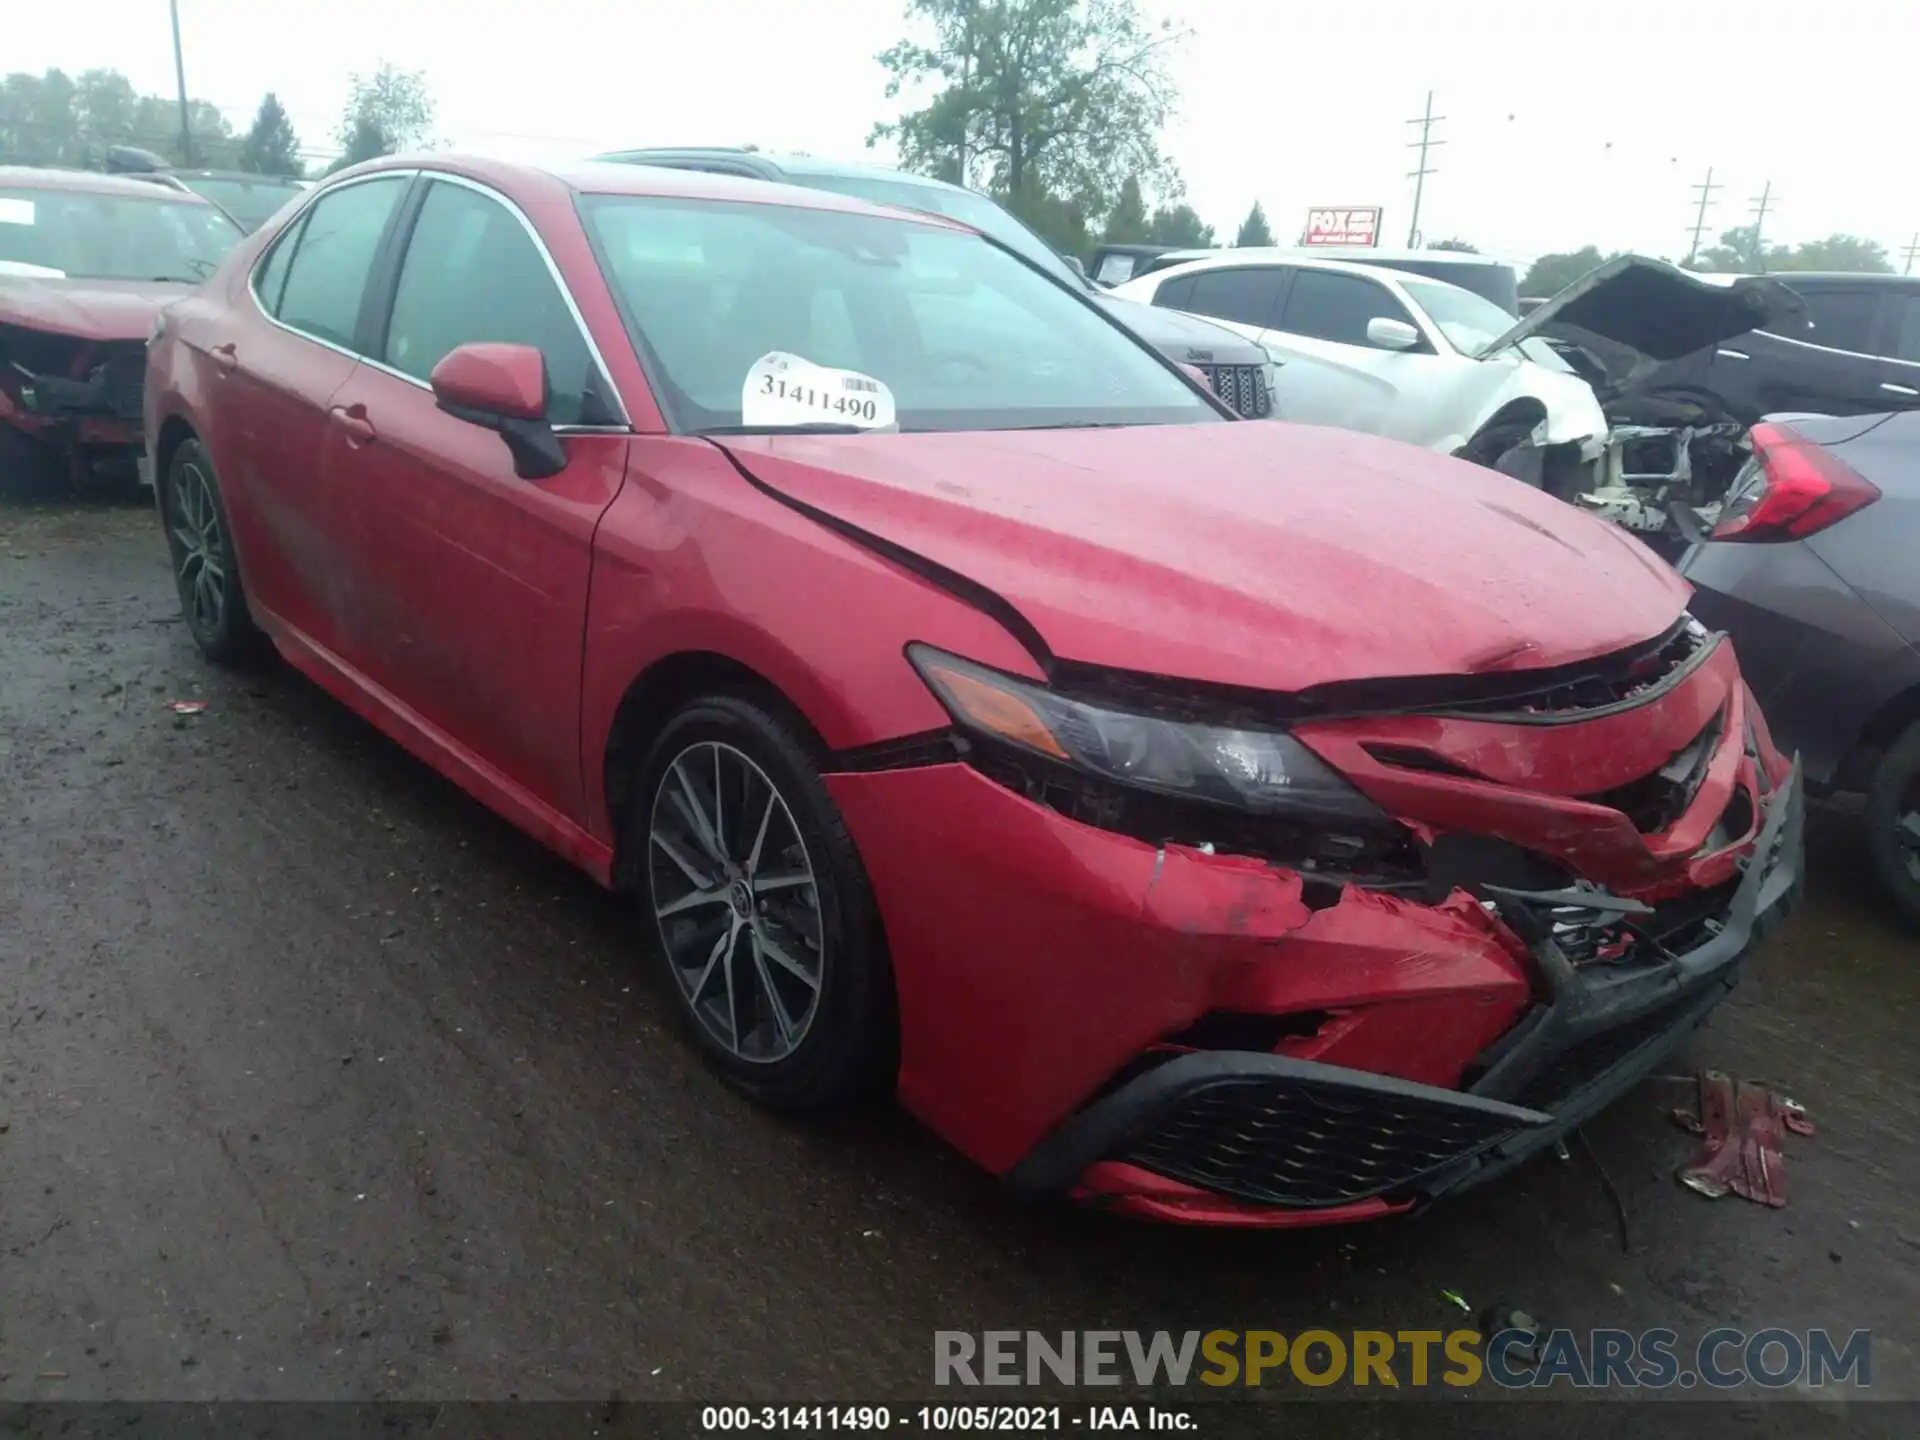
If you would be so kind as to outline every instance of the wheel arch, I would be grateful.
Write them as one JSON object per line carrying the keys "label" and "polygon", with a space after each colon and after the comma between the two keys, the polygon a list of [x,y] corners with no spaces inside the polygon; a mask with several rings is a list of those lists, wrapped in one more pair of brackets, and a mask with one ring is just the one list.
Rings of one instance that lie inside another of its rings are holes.
{"label": "wheel arch", "polygon": [[1853,740],[1834,769],[1830,788],[1851,793],[1864,793],[1871,784],[1875,768],[1882,757],[1913,724],[1920,723],[1920,682],[1897,693],[1881,704]]}
{"label": "wheel arch", "polygon": [[759,669],[731,655],[713,649],[682,649],[658,657],[631,679],[616,705],[604,752],[600,776],[607,812],[612,824],[613,863],[611,875],[615,889],[628,889],[633,881],[630,835],[635,782],[647,750],[676,710],[697,695],[716,693],[742,694],[775,706],[823,758],[830,748],[800,705],[778,684]]}

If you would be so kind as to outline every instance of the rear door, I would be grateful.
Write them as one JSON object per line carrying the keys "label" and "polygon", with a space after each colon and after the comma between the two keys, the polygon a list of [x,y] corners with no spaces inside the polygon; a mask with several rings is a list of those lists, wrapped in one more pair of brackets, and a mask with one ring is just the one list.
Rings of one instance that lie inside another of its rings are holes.
{"label": "rear door", "polygon": [[[351,663],[431,725],[568,819],[582,816],[579,705],[586,606],[594,529],[623,482],[627,420],[557,269],[530,222],[504,195],[465,180],[435,174],[409,203],[405,246],[388,268],[369,333],[369,359],[330,400],[325,467],[348,602],[344,653]],[[551,387],[548,415],[568,455],[567,469],[547,479],[521,479],[501,436],[438,410],[427,380],[435,365],[455,347],[472,342],[519,342],[541,350]]]}
{"label": "rear door", "polygon": [[1397,319],[1421,330],[1417,319],[1388,287],[1367,276],[1302,267],[1295,271],[1281,312],[1273,326],[1259,337],[1271,354],[1285,362],[1276,383],[1278,409],[1290,419],[1423,442],[1428,438],[1414,435],[1419,406],[1406,403],[1436,382],[1434,366],[1450,362],[1477,364],[1437,355],[1429,341],[1418,352],[1398,351],[1376,345],[1367,336],[1368,323],[1375,318]]}
{"label": "rear door", "polygon": [[411,172],[386,172],[335,187],[319,197],[264,253],[230,308],[231,326],[206,336],[212,374],[206,438],[223,485],[250,596],[265,611],[330,650],[338,644],[336,570],[325,522],[327,499],[320,475],[324,423],[330,399],[359,364],[354,348],[370,274],[411,179]]}
{"label": "rear door", "polygon": [[1720,345],[1713,353],[1709,384],[1713,390],[1739,401],[1756,413],[1801,412],[1840,415],[1874,413],[1920,400],[1920,384],[1912,383],[1917,366],[1896,362],[1874,352],[1892,346],[1881,338],[1888,328],[1887,301],[1899,298],[1885,286],[1786,279],[1807,302],[1808,325],[1789,331],[1755,331]]}

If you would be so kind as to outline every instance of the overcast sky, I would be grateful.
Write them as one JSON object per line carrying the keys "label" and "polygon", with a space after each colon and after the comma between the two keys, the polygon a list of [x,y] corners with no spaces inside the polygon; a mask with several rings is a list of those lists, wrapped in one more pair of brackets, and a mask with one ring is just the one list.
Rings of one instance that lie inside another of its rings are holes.
{"label": "overcast sky", "polygon": [[[1440,116],[1420,226],[1427,240],[1458,236],[1515,259],[1586,243],[1677,258],[1685,252],[1696,186],[1711,165],[1718,184],[1708,234],[1748,221],[1754,197],[1771,181],[1768,237],[1790,243],[1840,230],[1869,236],[1901,256],[1920,224],[1920,168],[1912,165],[1913,32],[1897,33],[1896,6],[1837,0],[1798,13],[1790,40],[1768,21],[1772,10],[1723,0],[1561,7],[1535,0],[1367,3],[1363,0],[1216,0],[1184,8],[1192,32],[1171,65],[1183,101],[1165,142],[1202,217],[1227,235],[1257,197],[1283,243],[1296,235],[1310,205],[1383,205],[1385,244],[1406,242],[1417,117],[1430,87]],[[244,128],[263,91],[277,90],[308,151],[329,151],[351,73],[386,62],[424,71],[437,105],[440,140],[458,148],[528,158],[647,144],[739,144],[862,160],[871,123],[894,113],[875,54],[902,35],[904,0],[536,0],[327,0],[307,8],[249,0],[180,0],[188,88]],[[120,68],[143,91],[173,91],[167,0],[90,0],[74,6],[12,4],[0,64],[9,70]]]}

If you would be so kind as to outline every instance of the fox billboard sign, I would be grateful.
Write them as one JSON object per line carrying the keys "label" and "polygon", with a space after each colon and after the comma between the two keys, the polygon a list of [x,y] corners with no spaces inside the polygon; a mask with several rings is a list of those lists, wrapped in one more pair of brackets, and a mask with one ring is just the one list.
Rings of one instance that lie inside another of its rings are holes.
{"label": "fox billboard sign", "polygon": [[1377,246],[1382,210],[1378,207],[1362,208],[1310,208],[1303,244],[1309,246]]}

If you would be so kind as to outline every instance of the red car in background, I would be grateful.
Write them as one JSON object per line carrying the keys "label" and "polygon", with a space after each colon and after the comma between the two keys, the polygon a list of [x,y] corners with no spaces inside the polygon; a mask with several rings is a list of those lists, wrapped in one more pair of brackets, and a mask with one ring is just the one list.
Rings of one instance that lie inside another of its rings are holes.
{"label": "red car in background", "polygon": [[1249,1226],[1321,1223],[1399,1212],[1484,1179],[1549,1144],[1632,1084],[1710,1011],[1799,891],[1801,804],[1797,767],[1775,749],[1726,641],[1688,618],[1686,585],[1628,536],[1501,475],[1391,442],[1332,430],[1243,421],[1072,290],[959,224],[770,183],[621,165],[544,169],[435,155],[347,170],[239,247],[207,285],[169,311],[152,346],[145,420],[186,621],[219,663],[272,646],[378,727],[605,884],[627,889],[690,1032],[729,1081],[772,1106],[823,1107],[875,1083],[1023,1194],[1071,1196],[1147,1216]]}
{"label": "red car in background", "polygon": [[243,234],[230,218],[200,197],[140,181],[93,173],[0,166],[0,491],[31,489],[50,478],[130,490],[139,480],[145,345],[159,310],[208,275]]}

